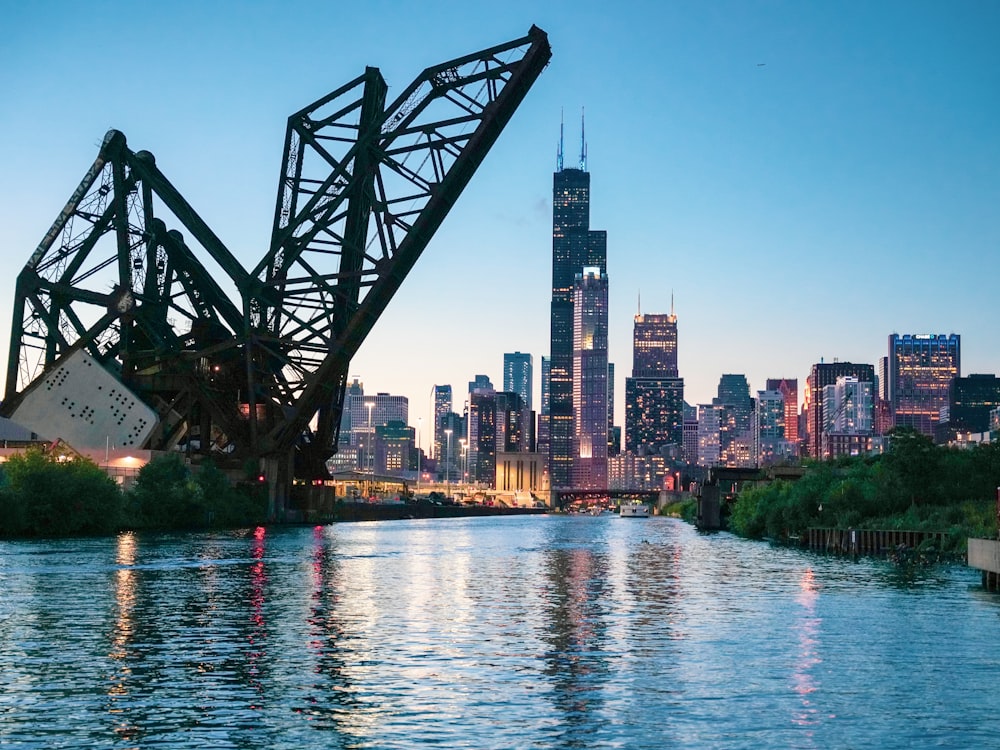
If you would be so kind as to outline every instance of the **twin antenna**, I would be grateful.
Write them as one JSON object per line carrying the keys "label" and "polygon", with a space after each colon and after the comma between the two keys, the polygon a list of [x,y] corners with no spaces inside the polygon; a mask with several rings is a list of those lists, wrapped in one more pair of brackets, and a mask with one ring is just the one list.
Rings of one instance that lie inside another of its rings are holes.
{"label": "twin antenna", "polygon": [[[585,113],[583,107],[581,110],[581,147],[579,161],[579,168],[582,172],[587,170],[587,145],[585,137]],[[557,171],[562,171],[564,167],[564,128],[563,113],[561,109],[560,132],[560,136],[557,154]]]}

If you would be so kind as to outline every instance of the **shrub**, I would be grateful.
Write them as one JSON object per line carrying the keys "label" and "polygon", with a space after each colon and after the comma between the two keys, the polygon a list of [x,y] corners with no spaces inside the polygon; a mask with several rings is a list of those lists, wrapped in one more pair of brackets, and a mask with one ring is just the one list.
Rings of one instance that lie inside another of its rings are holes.
{"label": "shrub", "polygon": [[10,456],[4,466],[5,485],[0,489],[0,532],[7,536],[57,536],[107,534],[117,530],[122,519],[123,499],[118,485],[90,460],[78,457],[63,461],[56,456],[35,449]]}

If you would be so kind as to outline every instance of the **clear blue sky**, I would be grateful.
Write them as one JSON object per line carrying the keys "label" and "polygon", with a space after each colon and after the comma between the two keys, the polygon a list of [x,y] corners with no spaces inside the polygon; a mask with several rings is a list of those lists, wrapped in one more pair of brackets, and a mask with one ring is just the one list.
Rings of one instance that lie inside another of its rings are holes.
{"label": "clear blue sky", "polygon": [[412,422],[427,415],[432,383],[451,383],[459,395],[476,373],[487,373],[499,386],[504,351],[532,352],[537,370],[548,348],[551,257],[551,191],[561,108],[566,110],[568,155],[576,155],[580,107],[585,107],[592,190],[592,227],[608,231],[612,359],[618,367],[618,423],[631,359],[631,328],[639,293],[644,312],[667,312],[674,291],[680,331],[680,366],[690,404],[709,401],[723,372],[745,372],[754,391],[769,377],[805,377],[811,364],[822,358],[876,363],[890,333],[960,333],[964,372],[1000,372],[1000,307],[1000,2],[438,2],[296,3],[292,2],[18,3],[6,1],[0,35],[0,243],[8,272],[0,281],[0,351],[6,353],[13,280],[92,161],[107,128],[122,129],[134,150],[152,150],[160,167],[247,267],[259,260],[268,243],[286,116],[375,64],[396,93],[426,66],[523,35],[533,22],[548,32],[554,57],[353,363],[367,390],[408,395]]}

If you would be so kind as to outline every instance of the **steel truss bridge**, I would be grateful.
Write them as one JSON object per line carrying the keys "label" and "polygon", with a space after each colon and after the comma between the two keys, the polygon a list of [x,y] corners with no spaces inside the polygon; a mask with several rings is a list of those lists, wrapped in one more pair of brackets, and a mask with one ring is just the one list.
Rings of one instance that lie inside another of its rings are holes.
{"label": "steel truss bridge", "polygon": [[288,118],[270,243],[259,262],[248,271],[162,172],[149,151],[131,151],[122,132],[108,131],[95,161],[17,278],[4,402],[0,412],[50,439],[75,435],[77,440],[169,451],[181,445],[265,472],[280,511],[293,476],[325,476],[324,461],[336,448],[349,363],[550,58],[547,34],[534,26],[521,38],[425,69],[393,102],[387,103],[387,84],[375,67]]}

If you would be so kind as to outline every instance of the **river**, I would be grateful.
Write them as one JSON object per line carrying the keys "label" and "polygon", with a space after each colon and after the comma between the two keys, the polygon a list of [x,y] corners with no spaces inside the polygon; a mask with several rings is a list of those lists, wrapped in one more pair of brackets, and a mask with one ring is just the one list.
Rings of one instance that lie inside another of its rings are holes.
{"label": "river", "polygon": [[379,522],[182,535],[124,535],[108,539],[0,543],[0,746],[52,748],[649,748],[1000,748],[1000,597],[981,590],[978,572],[957,564],[906,570],[880,560],[853,561],[741,540],[727,534],[703,535],[675,519],[626,520],[608,516],[533,516]]}

